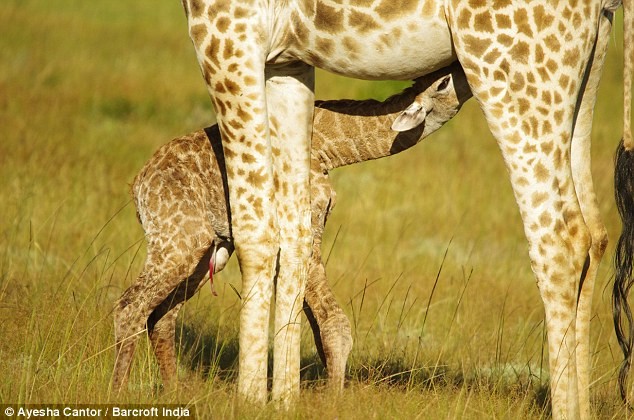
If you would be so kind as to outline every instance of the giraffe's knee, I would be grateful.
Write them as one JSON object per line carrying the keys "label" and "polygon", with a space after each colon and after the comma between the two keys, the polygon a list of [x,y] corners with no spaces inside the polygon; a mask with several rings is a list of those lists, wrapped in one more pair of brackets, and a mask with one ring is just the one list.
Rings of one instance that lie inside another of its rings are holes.
{"label": "giraffe's knee", "polygon": [[609,241],[607,230],[604,225],[601,224],[600,226],[592,228],[591,231],[592,242],[591,249],[592,253],[595,258],[600,259],[604,255],[608,245]]}

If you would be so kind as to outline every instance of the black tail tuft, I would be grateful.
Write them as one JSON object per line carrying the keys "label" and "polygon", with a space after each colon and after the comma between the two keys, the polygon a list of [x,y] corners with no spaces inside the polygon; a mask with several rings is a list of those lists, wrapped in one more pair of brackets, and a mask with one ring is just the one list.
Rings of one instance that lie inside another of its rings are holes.
{"label": "black tail tuft", "polygon": [[613,315],[615,330],[618,342],[624,355],[624,359],[621,365],[618,379],[620,394],[623,401],[627,402],[627,378],[632,361],[632,352],[634,345],[634,319],[627,299],[631,287],[634,282],[633,272],[634,254],[634,151],[626,151],[622,141],[617,148],[615,159],[615,176],[614,180],[616,204],[622,221],[622,231],[616,246],[615,257],[615,280],[613,288]]}

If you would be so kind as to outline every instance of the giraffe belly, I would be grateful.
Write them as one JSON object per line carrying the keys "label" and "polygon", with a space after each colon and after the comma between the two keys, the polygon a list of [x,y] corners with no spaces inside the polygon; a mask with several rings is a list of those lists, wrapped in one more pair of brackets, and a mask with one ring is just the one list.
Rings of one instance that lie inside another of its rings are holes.
{"label": "giraffe belly", "polygon": [[[451,34],[442,7],[443,2],[436,2],[436,10],[426,10],[426,2],[413,0],[401,8],[412,7],[398,15],[391,16],[387,22],[380,23],[376,10],[367,10],[335,0],[333,4],[339,3],[341,13],[315,13],[322,19],[305,20],[292,13],[286,31],[279,31],[284,35],[273,41],[269,63],[279,63],[299,60],[319,68],[342,75],[361,79],[376,80],[392,79],[409,80],[429,73],[449,64],[457,59],[453,46]],[[319,2],[317,8],[326,6]]]}

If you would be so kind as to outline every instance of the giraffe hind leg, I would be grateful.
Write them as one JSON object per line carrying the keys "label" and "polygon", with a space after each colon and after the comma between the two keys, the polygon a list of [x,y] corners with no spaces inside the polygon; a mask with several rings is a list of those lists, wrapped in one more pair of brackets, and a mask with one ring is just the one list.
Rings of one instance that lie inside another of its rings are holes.
{"label": "giraffe hind leg", "polygon": [[152,311],[147,320],[147,328],[152,347],[158,363],[164,387],[174,386],[176,375],[176,364],[175,333],[177,316],[184,303],[196,293],[206,281],[205,277],[212,250],[210,247],[197,265],[192,275],[184,280],[169,294],[165,300]]}
{"label": "giraffe hind leg", "polygon": [[591,244],[579,285],[576,322],[577,350],[577,365],[580,411],[581,418],[589,418],[591,414],[590,405],[590,376],[591,361],[590,338],[590,322],[592,314],[592,302],[598,268],[608,243],[607,231],[602,221],[597,199],[594,189],[591,170],[591,135],[593,111],[611,29],[611,14],[603,14],[601,19],[593,56],[588,65],[587,74],[577,115],[571,147],[571,164],[573,180],[581,211],[591,238]]}
{"label": "giraffe hind leg", "polygon": [[[126,290],[116,304],[114,309],[115,355],[115,363],[112,381],[112,387],[115,392],[122,390],[128,381],[133,357],[138,339],[143,332],[148,330],[148,321],[155,321],[152,328],[156,328],[156,324],[169,309],[178,303],[181,294],[177,294],[161,308],[151,320],[150,315],[168,299],[178,286],[201,266],[195,257],[187,256],[183,259],[175,259],[156,258],[156,254],[150,249],[142,272],[133,285]],[[203,250],[197,255],[204,254],[209,250]],[[165,330],[159,324],[159,331]]]}

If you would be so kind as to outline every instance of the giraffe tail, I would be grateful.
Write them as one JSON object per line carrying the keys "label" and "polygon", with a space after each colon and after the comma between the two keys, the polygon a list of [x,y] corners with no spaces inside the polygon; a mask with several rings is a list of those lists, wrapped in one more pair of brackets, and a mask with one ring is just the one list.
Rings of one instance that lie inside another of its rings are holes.
{"label": "giraffe tail", "polygon": [[614,260],[615,268],[615,278],[612,295],[613,307],[613,316],[615,331],[619,345],[624,355],[624,359],[620,367],[618,378],[619,391],[623,401],[627,403],[627,379],[632,361],[632,352],[634,348],[634,318],[627,299],[634,281],[634,151],[628,151],[622,141],[617,148],[615,159],[615,173],[614,178],[616,203],[622,222],[622,231],[617,243]]}

